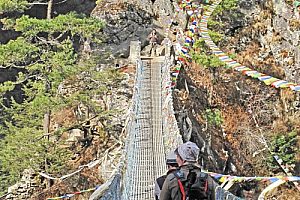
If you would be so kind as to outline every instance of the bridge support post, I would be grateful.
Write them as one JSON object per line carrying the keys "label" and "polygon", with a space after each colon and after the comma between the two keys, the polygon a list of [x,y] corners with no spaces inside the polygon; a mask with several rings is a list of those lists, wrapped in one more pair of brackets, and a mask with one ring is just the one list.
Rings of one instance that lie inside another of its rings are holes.
{"label": "bridge support post", "polygon": [[171,50],[172,44],[169,38],[165,38],[163,41],[163,43],[165,50],[165,56],[168,60],[171,56]]}
{"label": "bridge support post", "polygon": [[130,52],[129,59],[128,59],[130,63],[135,64],[137,63],[135,62],[141,58],[141,42],[139,41],[131,41],[130,44]]}

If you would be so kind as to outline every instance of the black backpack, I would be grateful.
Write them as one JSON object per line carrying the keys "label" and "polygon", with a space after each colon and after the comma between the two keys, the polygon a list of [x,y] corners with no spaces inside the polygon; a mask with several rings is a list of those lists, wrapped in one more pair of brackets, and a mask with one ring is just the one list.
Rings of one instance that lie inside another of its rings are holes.
{"label": "black backpack", "polygon": [[[197,177],[197,174],[195,168],[193,168],[195,169],[189,169],[189,173],[187,177],[187,180],[181,180],[185,177],[184,176],[182,172],[178,170],[174,172],[175,177],[177,178],[180,191],[182,195],[182,200],[209,200],[211,195],[211,191],[209,190],[208,183],[208,174],[201,172]],[[196,169],[199,169],[200,168],[196,168]]]}

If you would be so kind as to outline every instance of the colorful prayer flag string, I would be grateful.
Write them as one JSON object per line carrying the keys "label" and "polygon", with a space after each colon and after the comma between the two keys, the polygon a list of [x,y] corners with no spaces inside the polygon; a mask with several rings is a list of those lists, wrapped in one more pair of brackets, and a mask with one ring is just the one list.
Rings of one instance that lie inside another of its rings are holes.
{"label": "colorful prayer flag string", "polygon": [[[177,35],[179,35],[179,37],[177,37],[177,42],[175,46],[175,54],[178,62],[177,63],[176,71],[171,73],[172,78],[171,79],[171,86],[173,89],[176,85],[177,78],[179,74],[180,69],[182,65],[187,63],[190,60],[191,56],[189,55],[190,49],[192,45],[196,39],[194,38],[199,29],[198,27],[199,21],[202,17],[201,14],[199,14],[202,8],[197,4],[193,4],[193,1],[189,0],[184,0],[182,1],[178,1],[178,7],[181,9],[176,9],[176,11],[175,15],[177,15],[179,11],[180,12],[185,12],[189,17],[189,23],[188,30],[183,34],[182,35],[182,31],[177,30]],[[172,24],[170,24],[168,30],[170,30]],[[174,22],[173,18],[171,21]]]}
{"label": "colorful prayer flag string", "polygon": [[287,181],[296,182],[300,181],[300,177],[296,176],[284,176],[266,177],[259,177],[261,176],[255,177],[243,177],[227,175],[220,174],[212,172],[206,172],[211,176],[217,179],[222,183],[228,180],[231,180],[235,182],[250,181],[269,181],[274,182],[278,180],[282,180]]}
{"label": "colorful prayer flag string", "polygon": [[[226,65],[239,72],[250,77],[255,78],[275,88],[289,88],[295,91],[300,91],[300,85],[282,80],[271,76],[266,75],[250,68],[242,65],[236,61],[232,59],[219,48],[212,40],[208,33],[207,23],[210,16],[214,10],[222,0],[217,0],[209,6],[209,8],[205,11],[203,15],[199,14],[202,10],[201,5],[197,4],[193,4],[193,1],[184,0],[182,1],[178,1],[178,7],[172,19],[168,21],[169,25],[166,32],[166,36],[167,36],[175,19],[179,12],[185,12],[185,14],[189,16],[189,21],[188,30],[184,33],[178,29],[174,30],[178,34],[176,45],[175,52],[177,59],[175,60],[181,61],[180,65],[176,65],[180,69],[182,65],[187,63],[191,57],[189,54],[191,46],[196,39],[195,36],[198,30],[202,37],[215,55],[222,61],[226,63]],[[172,73],[176,75],[171,78],[171,87],[177,86],[176,85],[177,78],[179,73]]]}
{"label": "colorful prayer flag string", "polygon": [[209,8],[208,10],[204,12],[200,25],[200,33],[206,44],[209,46],[213,53],[215,55],[222,61],[224,62],[230,67],[237,71],[241,72],[241,73],[250,77],[255,78],[263,82],[267,85],[269,85],[275,88],[289,88],[294,91],[299,92],[300,90],[300,85],[295,83],[288,82],[284,80],[281,80],[277,78],[270,76],[264,74],[242,65],[228,57],[227,55],[220,50],[212,40],[208,33],[207,23],[208,19],[212,13],[213,11],[222,0],[216,0]]}

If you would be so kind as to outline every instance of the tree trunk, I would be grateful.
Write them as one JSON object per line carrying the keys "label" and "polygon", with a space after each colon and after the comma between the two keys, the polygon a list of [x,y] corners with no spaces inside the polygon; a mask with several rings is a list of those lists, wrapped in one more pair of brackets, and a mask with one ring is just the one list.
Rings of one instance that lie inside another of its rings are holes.
{"label": "tree trunk", "polygon": [[[49,142],[49,135],[48,135],[50,131],[50,110],[48,110],[44,115],[44,119],[43,124],[44,134],[47,135],[46,138]],[[50,0],[48,1],[47,14],[47,19],[51,19],[52,18],[51,13],[52,15],[53,1],[54,0]],[[45,170],[47,173],[48,169],[48,163],[47,156],[44,161],[45,166]],[[46,188],[50,188],[51,186],[51,182],[52,181],[48,180],[46,182]],[[48,83],[45,84],[46,92],[50,91],[49,90],[49,86]]]}
{"label": "tree trunk", "polygon": [[50,111],[46,111],[48,112],[44,115],[44,121],[43,125],[44,133],[46,136],[50,131],[49,132],[50,122]]}
{"label": "tree trunk", "polygon": [[[45,139],[49,142],[50,136],[49,137],[50,129],[51,116],[51,112],[50,108],[48,108],[45,113],[44,116],[43,124],[43,128],[44,134],[46,137]],[[51,83],[47,80],[45,83],[45,93],[48,94],[51,88]],[[47,155],[45,158],[45,171],[48,172],[48,164]],[[49,179],[46,183],[46,187],[49,188],[51,187],[51,180]],[[49,149],[46,149],[46,153],[48,150]]]}
{"label": "tree trunk", "polygon": [[[44,134],[47,135],[46,138],[47,141],[49,141],[49,135],[48,135],[50,131],[50,110],[48,110],[44,115],[44,119],[43,124]],[[44,161],[45,167],[45,171],[48,172],[48,161],[46,156]],[[51,182],[52,181],[48,180],[46,182],[46,188],[50,188],[51,186]]]}
{"label": "tree trunk", "polygon": [[49,0],[48,4],[47,13],[47,19],[51,19],[53,17],[51,16],[53,5],[53,0]]}

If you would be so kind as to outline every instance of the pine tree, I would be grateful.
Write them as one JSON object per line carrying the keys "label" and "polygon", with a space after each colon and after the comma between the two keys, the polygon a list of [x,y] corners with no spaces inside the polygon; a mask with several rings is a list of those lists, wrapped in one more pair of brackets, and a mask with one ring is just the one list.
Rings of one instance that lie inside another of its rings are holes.
{"label": "pine tree", "polygon": [[[1,99],[0,134],[4,136],[0,141],[0,194],[4,192],[8,186],[16,182],[20,177],[23,170],[29,168],[55,175],[62,173],[67,161],[70,157],[70,151],[61,147],[64,141],[49,139],[51,137],[59,138],[62,132],[68,129],[68,127],[62,127],[54,132],[50,130],[51,115],[66,107],[75,107],[80,104],[84,104],[92,111],[93,115],[107,118],[114,114],[96,105],[91,99],[96,95],[101,95],[109,91],[109,87],[113,84],[117,84],[121,76],[114,70],[95,71],[95,67],[99,59],[92,56],[87,59],[80,55],[75,47],[78,41],[91,41],[99,44],[101,37],[100,32],[104,25],[101,21],[72,12],[54,17],[51,17],[53,1],[0,0],[0,14],[18,12],[17,18],[10,17],[1,20],[5,28],[20,32],[21,36],[0,46],[0,67],[23,69],[19,74],[16,81],[8,81],[0,85],[0,95],[2,96],[17,87],[21,87],[23,92],[23,99],[20,104],[13,99]],[[23,14],[28,8],[37,3],[48,4],[47,19],[37,19]],[[80,87],[67,96],[61,95],[59,87],[67,82],[80,83]]]}

